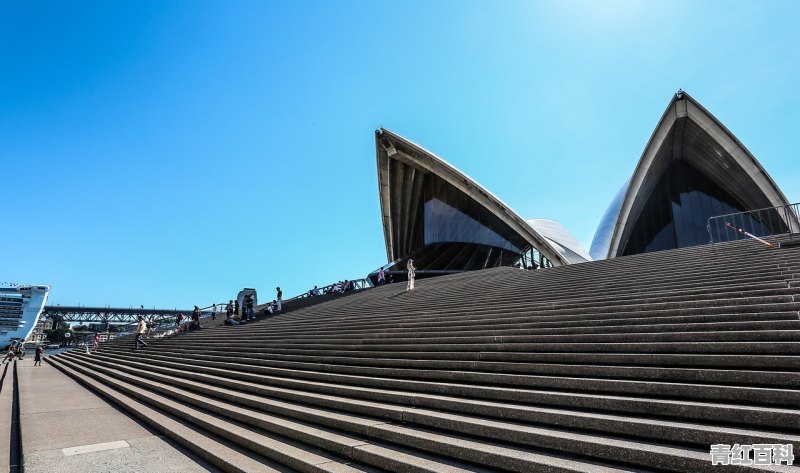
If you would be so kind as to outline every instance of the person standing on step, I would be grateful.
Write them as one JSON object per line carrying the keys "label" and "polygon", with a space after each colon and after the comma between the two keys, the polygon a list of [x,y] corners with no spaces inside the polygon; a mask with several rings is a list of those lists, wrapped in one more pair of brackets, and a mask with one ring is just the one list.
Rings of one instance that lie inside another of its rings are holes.
{"label": "person standing on step", "polygon": [[240,304],[238,298],[234,301],[234,319],[238,319],[241,320],[240,313]]}
{"label": "person standing on step", "polygon": [[249,295],[245,295],[243,300],[241,320],[245,322],[249,321],[250,315],[248,307]]}
{"label": "person standing on step", "polygon": [[282,292],[280,288],[281,287],[276,287],[277,295],[276,302],[277,300],[277,310],[279,313],[282,309]]}
{"label": "person standing on step", "polygon": [[43,353],[43,348],[41,344],[37,346],[35,351],[34,366],[41,366],[41,364]]}
{"label": "person standing on step", "polygon": [[414,283],[416,267],[414,265],[412,259],[409,259],[407,264],[408,274],[408,279],[406,292],[414,289]]}
{"label": "person standing on step", "polygon": [[385,284],[386,280],[384,268],[380,268],[379,272],[378,273],[378,277],[377,282],[378,280],[378,285],[381,286]]}
{"label": "person standing on step", "polygon": [[225,308],[226,312],[226,318],[229,319],[232,317],[233,313],[233,301],[231,300],[229,300],[229,302],[226,306]]}
{"label": "person standing on step", "polygon": [[192,321],[193,329],[199,329],[200,327],[200,322],[201,312],[198,306],[196,305],[195,305],[193,310],[192,317]]}
{"label": "person standing on step", "polygon": [[213,304],[212,307],[211,317],[212,321],[216,320],[217,306],[216,304]]}
{"label": "person standing on step", "polygon": [[140,346],[146,347],[148,344],[141,339],[146,332],[147,328],[143,316],[139,315],[138,318],[138,323],[135,336],[135,345],[134,350],[139,350]]}
{"label": "person standing on step", "polygon": [[99,346],[100,340],[99,334],[96,332],[93,338],[93,347],[92,352],[96,351],[97,350]]}
{"label": "person standing on step", "polygon": [[248,320],[254,320],[255,318],[254,303],[254,299],[252,295],[248,294],[245,298],[245,303],[247,314]]}

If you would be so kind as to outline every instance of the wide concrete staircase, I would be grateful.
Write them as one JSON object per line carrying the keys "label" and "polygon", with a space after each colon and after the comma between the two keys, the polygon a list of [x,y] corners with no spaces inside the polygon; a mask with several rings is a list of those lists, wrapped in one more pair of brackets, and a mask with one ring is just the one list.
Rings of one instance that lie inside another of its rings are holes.
{"label": "wide concrete staircase", "polygon": [[134,353],[130,342],[103,345],[96,354],[69,353],[46,359],[53,365],[225,471],[441,471],[594,472],[617,471],[796,471],[798,467],[711,466],[710,444],[790,444],[800,453],[800,245],[769,249],[748,241],[681,249],[536,271],[500,268],[418,281],[418,289],[408,294],[400,284],[373,289],[240,327],[215,327],[152,342],[148,348]]}

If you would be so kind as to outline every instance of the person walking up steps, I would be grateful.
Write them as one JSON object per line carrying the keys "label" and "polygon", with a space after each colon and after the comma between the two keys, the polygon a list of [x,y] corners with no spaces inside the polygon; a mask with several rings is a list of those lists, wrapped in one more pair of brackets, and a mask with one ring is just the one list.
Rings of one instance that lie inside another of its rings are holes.
{"label": "person walking up steps", "polygon": [[142,340],[143,335],[146,333],[147,327],[143,317],[138,315],[138,323],[136,331],[135,340],[135,345],[134,350],[140,350],[140,345],[146,347],[148,344]]}
{"label": "person walking up steps", "polygon": [[408,280],[406,292],[414,289],[414,283],[416,267],[414,265],[412,259],[409,259],[407,264],[408,274]]}
{"label": "person walking up steps", "polygon": [[35,366],[41,366],[41,363],[44,349],[43,349],[42,345],[37,345],[35,352],[34,365]]}
{"label": "person walking up steps", "polygon": [[280,288],[281,287],[276,287],[277,295],[276,302],[277,300],[277,310],[279,313],[282,309],[282,292]]}
{"label": "person walking up steps", "polygon": [[200,324],[201,312],[200,308],[196,305],[195,304],[193,311],[191,319],[192,329],[195,330],[200,328]]}

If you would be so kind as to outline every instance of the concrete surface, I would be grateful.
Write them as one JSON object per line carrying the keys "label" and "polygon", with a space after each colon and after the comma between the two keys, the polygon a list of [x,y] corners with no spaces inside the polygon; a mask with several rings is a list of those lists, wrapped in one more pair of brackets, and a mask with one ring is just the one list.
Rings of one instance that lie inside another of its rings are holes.
{"label": "concrete surface", "polygon": [[[142,425],[46,363],[35,368],[32,358],[18,361],[20,391],[20,411],[22,431],[24,470],[30,473],[58,471],[62,473],[141,472],[156,471],[160,473],[177,472],[186,473],[217,471],[214,467]],[[120,448],[95,451],[97,444],[125,441],[129,446],[119,443]],[[65,455],[78,447],[87,453]]]}

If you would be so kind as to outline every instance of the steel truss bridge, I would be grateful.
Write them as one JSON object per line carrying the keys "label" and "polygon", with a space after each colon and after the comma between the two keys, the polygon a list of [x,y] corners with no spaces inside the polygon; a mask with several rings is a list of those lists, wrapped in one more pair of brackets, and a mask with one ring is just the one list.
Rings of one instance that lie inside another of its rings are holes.
{"label": "steel truss bridge", "polygon": [[[189,318],[193,309],[183,310],[175,309],[131,308],[94,307],[76,306],[57,306],[46,306],[41,315],[48,318],[56,316],[62,318],[64,322],[86,324],[105,324],[110,325],[129,324],[137,322],[138,315],[149,319],[151,316],[155,316],[156,322],[174,320],[178,313],[182,313]],[[204,316],[211,312],[211,307],[201,309]],[[225,308],[217,306],[220,311]]]}

